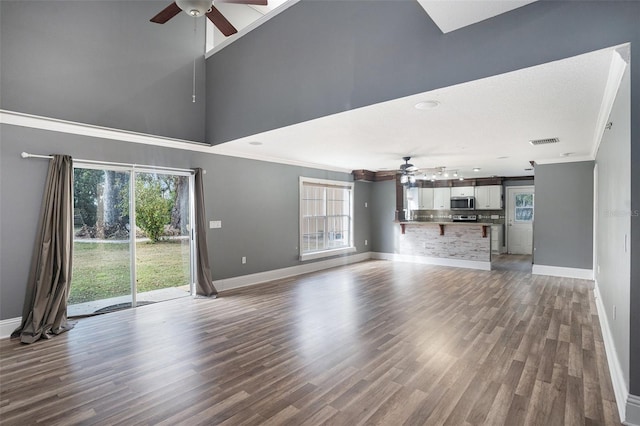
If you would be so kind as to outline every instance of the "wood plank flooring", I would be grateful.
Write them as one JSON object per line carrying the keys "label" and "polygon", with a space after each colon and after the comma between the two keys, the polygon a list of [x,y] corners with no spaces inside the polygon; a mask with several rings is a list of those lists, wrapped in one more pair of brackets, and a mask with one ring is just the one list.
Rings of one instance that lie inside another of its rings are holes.
{"label": "wood plank flooring", "polygon": [[590,281],[539,276],[515,270],[481,271],[382,261],[369,261],[223,294],[219,299],[180,299],[80,320],[73,330],[50,340],[27,345],[6,339],[0,342],[0,417],[2,425],[136,424],[183,425],[402,425],[620,425],[606,361]]}

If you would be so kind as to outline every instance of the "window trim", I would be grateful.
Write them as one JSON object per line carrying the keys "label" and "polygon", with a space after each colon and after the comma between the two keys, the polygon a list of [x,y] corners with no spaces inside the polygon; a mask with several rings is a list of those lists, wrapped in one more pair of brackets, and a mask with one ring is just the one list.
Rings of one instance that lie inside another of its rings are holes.
{"label": "window trim", "polygon": [[[354,182],[350,181],[340,181],[305,177],[299,176],[299,199],[298,205],[299,209],[298,213],[299,227],[299,260],[304,261],[335,256],[356,252],[356,248],[354,244]],[[303,253],[303,222],[302,211],[303,189],[305,184],[314,184],[326,187],[336,187],[350,190],[350,195],[349,233],[350,235],[348,247],[333,248],[307,253]]]}

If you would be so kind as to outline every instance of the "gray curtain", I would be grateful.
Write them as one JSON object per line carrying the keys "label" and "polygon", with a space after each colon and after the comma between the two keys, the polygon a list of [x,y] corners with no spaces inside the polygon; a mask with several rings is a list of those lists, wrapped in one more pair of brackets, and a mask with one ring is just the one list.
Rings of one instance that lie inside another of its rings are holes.
{"label": "gray curtain", "polygon": [[195,168],[195,202],[196,238],[196,264],[196,295],[215,298],[217,295],[217,291],[214,286],[210,267],[206,237],[206,225],[205,202],[203,186],[203,171],[199,168]]}
{"label": "gray curtain", "polygon": [[11,337],[20,337],[22,343],[32,343],[41,338],[47,339],[73,328],[74,324],[67,321],[67,302],[71,280],[73,237],[73,165],[71,156],[54,155],[50,161],[31,264],[22,316],[22,322],[19,328],[15,330]]}

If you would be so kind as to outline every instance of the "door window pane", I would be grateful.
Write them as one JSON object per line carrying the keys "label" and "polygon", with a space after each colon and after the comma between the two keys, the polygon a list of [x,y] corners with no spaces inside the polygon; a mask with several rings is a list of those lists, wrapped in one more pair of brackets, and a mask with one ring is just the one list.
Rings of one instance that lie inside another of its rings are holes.
{"label": "door window pane", "polygon": [[[74,242],[72,268],[72,280],[70,288],[68,313],[70,316],[91,314],[111,305],[131,301],[131,274],[128,200],[130,173],[126,171],[74,168]],[[106,298],[114,302],[105,304]]]}
{"label": "door window pane", "polygon": [[515,194],[515,216],[514,218],[516,222],[529,222],[533,221],[534,215],[534,194],[528,193],[522,193],[518,194]]}
{"label": "door window pane", "polygon": [[189,177],[162,173],[148,173],[138,172],[136,176],[136,198],[135,202],[137,231],[136,236],[136,304],[144,304],[186,296],[190,294],[190,235],[191,229],[189,203]]}

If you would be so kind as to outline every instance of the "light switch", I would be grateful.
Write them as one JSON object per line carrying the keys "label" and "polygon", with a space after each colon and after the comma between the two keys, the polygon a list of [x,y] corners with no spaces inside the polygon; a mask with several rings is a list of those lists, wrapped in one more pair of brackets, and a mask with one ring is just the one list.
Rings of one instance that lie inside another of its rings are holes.
{"label": "light switch", "polygon": [[209,227],[212,229],[221,228],[221,221],[219,220],[215,221],[210,221],[209,223]]}

